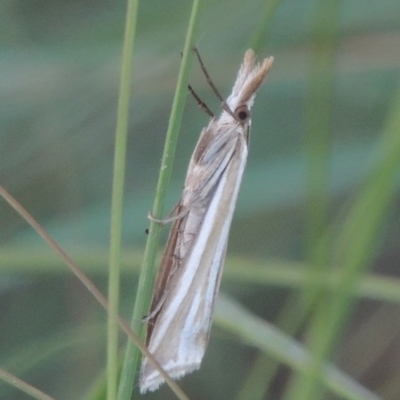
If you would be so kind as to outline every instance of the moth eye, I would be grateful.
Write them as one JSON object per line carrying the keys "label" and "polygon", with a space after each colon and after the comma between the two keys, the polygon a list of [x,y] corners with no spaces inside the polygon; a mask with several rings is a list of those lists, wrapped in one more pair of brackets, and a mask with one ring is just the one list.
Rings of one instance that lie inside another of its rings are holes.
{"label": "moth eye", "polygon": [[250,111],[246,105],[241,105],[243,106],[239,106],[235,111],[234,114],[237,120],[241,122],[245,122],[250,119]]}

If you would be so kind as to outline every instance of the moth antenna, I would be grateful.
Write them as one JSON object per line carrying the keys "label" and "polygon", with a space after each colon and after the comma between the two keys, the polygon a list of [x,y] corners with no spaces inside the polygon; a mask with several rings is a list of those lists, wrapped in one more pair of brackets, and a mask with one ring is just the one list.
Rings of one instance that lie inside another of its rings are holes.
{"label": "moth antenna", "polygon": [[221,102],[222,106],[223,109],[227,112],[235,119],[236,119],[233,113],[230,109],[226,102],[216,87],[208,73],[208,72],[204,64],[197,48],[195,46],[193,49],[198,59],[201,68],[208,83],[213,91],[217,97]]}
{"label": "moth antenna", "polygon": [[194,90],[192,86],[188,84],[188,88],[192,96],[193,96],[197,103],[200,109],[206,113],[212,118],[216,117],[215,116],[206,104],[207,103],[203,102]]}
{"label": "moth antenna", "polygon": [[[215,118],[215,116],[213,113],[206,104],[207,103],[203,102],[194,90],[192,86],[189,84],[188,83],[188,88],[191,94],[194,98],[198,104],[199,108],[204,112],[210,116],[211,118]],[[183,52],[180,52],[181,56],[182,58],[183,56]]]}

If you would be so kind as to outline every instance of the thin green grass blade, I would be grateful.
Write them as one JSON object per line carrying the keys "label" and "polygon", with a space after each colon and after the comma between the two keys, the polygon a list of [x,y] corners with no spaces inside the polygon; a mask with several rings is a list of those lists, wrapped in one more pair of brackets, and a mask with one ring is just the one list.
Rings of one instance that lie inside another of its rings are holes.
{"label": "thin green grass blade", "polygon": [[[334,90],[335,62],[338,44],[339,26],[342,4],[336,0],[320,1],[316,8],[314,35],[314,49],[312,61],[311,79],[308,96],[308,102],[306,110],[306,144],[305,148],[307,160],[308,196],[305,223],[305,248],[308,261],[310,278],[319,277],[324,279],[329,272],[329,244],[328,237],[325,233],[328,227],[329,195],[328,190],[330,178],[331,160],[332,108]],[[308,335],[307,342],[315,355],[313,368],[318,371],[324,362],[323,357],[317,355],[318,350],[315,346],[314,337],[319,335],[326,323],[325,319],[328,314],[329,300],[328,295],[322,286],[310,279],[310,283],[305,291],[304,318],[318,299],[317,310],[324,310],[320,313],[315,312]],[[317,385],[318,381],[309,379],[312,374],[305,377],[298,374],[289,384],[284,398],[289,400],[300,399],[309,400],[320,398]]]}
{"label": "thin green grass blade", "polygon": [[[297,398],[306,399],[312,398],[317,382],[321,380],[321,369],[316,367],[331,354],[343,327],[344,322],[351,311],[353,299],[361,278],[375,253],[381,228],[393,201],[396,185],[396,179],[400,163],[400,91],[399,89],[391,111],[388,116],[387,123],[382,139],[382,146],[378,164],[371,174],[364,189],[352,207],[338,236],[334,265],[340,265],[337,289],[326,308],[319,308],[317,317],[320,322],[319,330],[313,337],[314,341],[312,345],[316,358],[311,369],[307,374],[306,380],[298,384]],[[298,397],[300,392],[302,396]]]}
{"label": "thin green grass blade", "polygon": [[260,25],[258,29],[255,33],[253,38],[251,41],[251,48],[255,51],[256,55],[262,47],[263,47],[265,43],[268,43],[268,39],[269,37],[268,32],[270,28],[272,19],[278,7],[282,0],[272,0],[267,2],[265,6],[264,11],[261,17],[261,21]]}
{"label": "thin green grass blade", "polygon": [[109,303],[107,331],[107,399],[113,400],[117,397],[118,383],[118,336],[119,330],[117,318],[118,318],[119,300],[120,278],[121,250],[123,199],[125,173],[127,140],[132,69],[132,62],[133,50],[136,28],[138,0],[129,0],[127,9],[126,18],[122,57],[122,63],[117,118],[114,161],[114,170],[112,194],[110,244],[109,269],[108,295]]}
{"label": "thin green grass blade", "polygon": [[[251,313],[250,311],[226,296],[220,294],[217,304],[215,318],[219,325],[225,328],[231,333],[241,338],[246,343],[257,348],[298,371],[306,371],[310,368],[311,357],[304,347],[294,340],[281,332],[272,325]],[[324,363],[321,368],[321,378],[326,386],[334,393],[344,399],[351,400],[379,400],[379,397],[353,379],[330,364]],[[249,394],[249,398],[253,399],[252,395]]]}
{"label": "thin green grass blade", "polygon": [[[187,87],[191,63],[193,56],[192,49],[196,40],[197,28],[199,24],[201,0],[194,0],[192,10],[185,42],[182,60],[168,128],[164,150],[154,204],[152,212],[155,218],[159,218],[162,216],[167,189],[170,180],[175,152],[187,91]],[[144,256],[142,271],[139,279],[138,288],[131,324],[132,329],[139,334],[140,338],[144,338],[145,325],[140,322],[148,309],[150,302],[155,274],[155,261],[158,250],[159,234],[161,228],[159,224],[151,223]],[[128,343],[121,375],[120,385],[118,395],[118,400],[126,400],[130,399],[134,380],[137,374],[140,357],[139,351],[132,343]]]}
{"label": "thin green grass blade", "polygon": [[[239,400],[245,400],[250,397],[254,400],[263,400],[268,392],[269,388],[280,365],[279,360],[273,358],[268,354],[260,353],[254,363],[244,382],[236,399]],[[281,310],[275,324],[277,328],[287,335],[293,337],[303,323],[310,308],[304,304],[304,299],[301,292],[298,290],[290,293]]]}
{"label": "thin green grass blade", "polygon": [[[224,271],[224,282],[245,285],[253,285],[257,287],[273,287],[298,290],[309,284],[310,277],[305,263],[281,260],[264,260],[228,255],[226,261],[226,267]],[[25,251],[22,253],[19,246],[0,247],[1,258],[0,265],[4,279],[19,273],[27,276],[40,273],[58,276],[68,274],[61,260],[53,255],[36,248],[25,247]],[[363,276],[358,280],[353,294],[359,299],[366,299],[400,304],[400,279],[393,276],[383,276],[379,274],[369,274]],[[83,271],[97,277],[103,277],[108,271],[105,261],[107,254],[104,248],[92,247],[88,249],[86,246],[80,250],[75,248],[69,252],[78,265],[82,266]],[[141,253],[127,249],[124,253],[122,259],[123,274],[128,277],[132,274],[138,274],[142,257]],[[318,280],[319,284],[324,285],[326,290],[335,291],[340,283],[341,275],[338,270],[339,266],[334,266],[324,281]],[[243,265],[247,265],[249,267],[243,270]]]}

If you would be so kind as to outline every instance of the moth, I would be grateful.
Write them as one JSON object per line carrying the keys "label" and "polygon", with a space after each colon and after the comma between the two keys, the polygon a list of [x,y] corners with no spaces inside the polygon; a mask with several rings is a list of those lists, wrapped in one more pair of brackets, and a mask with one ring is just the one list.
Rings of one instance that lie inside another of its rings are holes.
{"label": "moth", "polygon": [[[246,52],[230,96],[222,104],[223,110],[219,118],[212,118],[207,127],[203,129],[189,164],[182,197],[170,216],[161,222],[173,222],[156,280],[148,319],[146,344],[149,350],[165,370],[173,379],[177,379],[199,368],[209,339],[215,300],[219,289],[231,222],[247,158],[251,120],[250,110],[253,104],[256,92],[262,84],[273,63],[273,57],[265,58],[261,64],[256,64],[254,52],[249,48]],[[142,393],[156,390],[164,381],[160,373],[143,357],[139,385]],[[217,92],[196,50],[200,64],[213,90]]]}

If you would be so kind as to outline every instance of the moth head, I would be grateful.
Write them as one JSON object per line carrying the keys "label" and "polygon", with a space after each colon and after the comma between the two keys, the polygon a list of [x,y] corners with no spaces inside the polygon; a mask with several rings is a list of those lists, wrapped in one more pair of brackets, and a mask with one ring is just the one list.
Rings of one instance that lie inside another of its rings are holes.
{"label": "moth head", "polygon": [[234,110],[233,115],[234,117],[238,122],[243,124],[249,121],[251,117],[250,109],[244,104],[245,105],[241,105]]}

